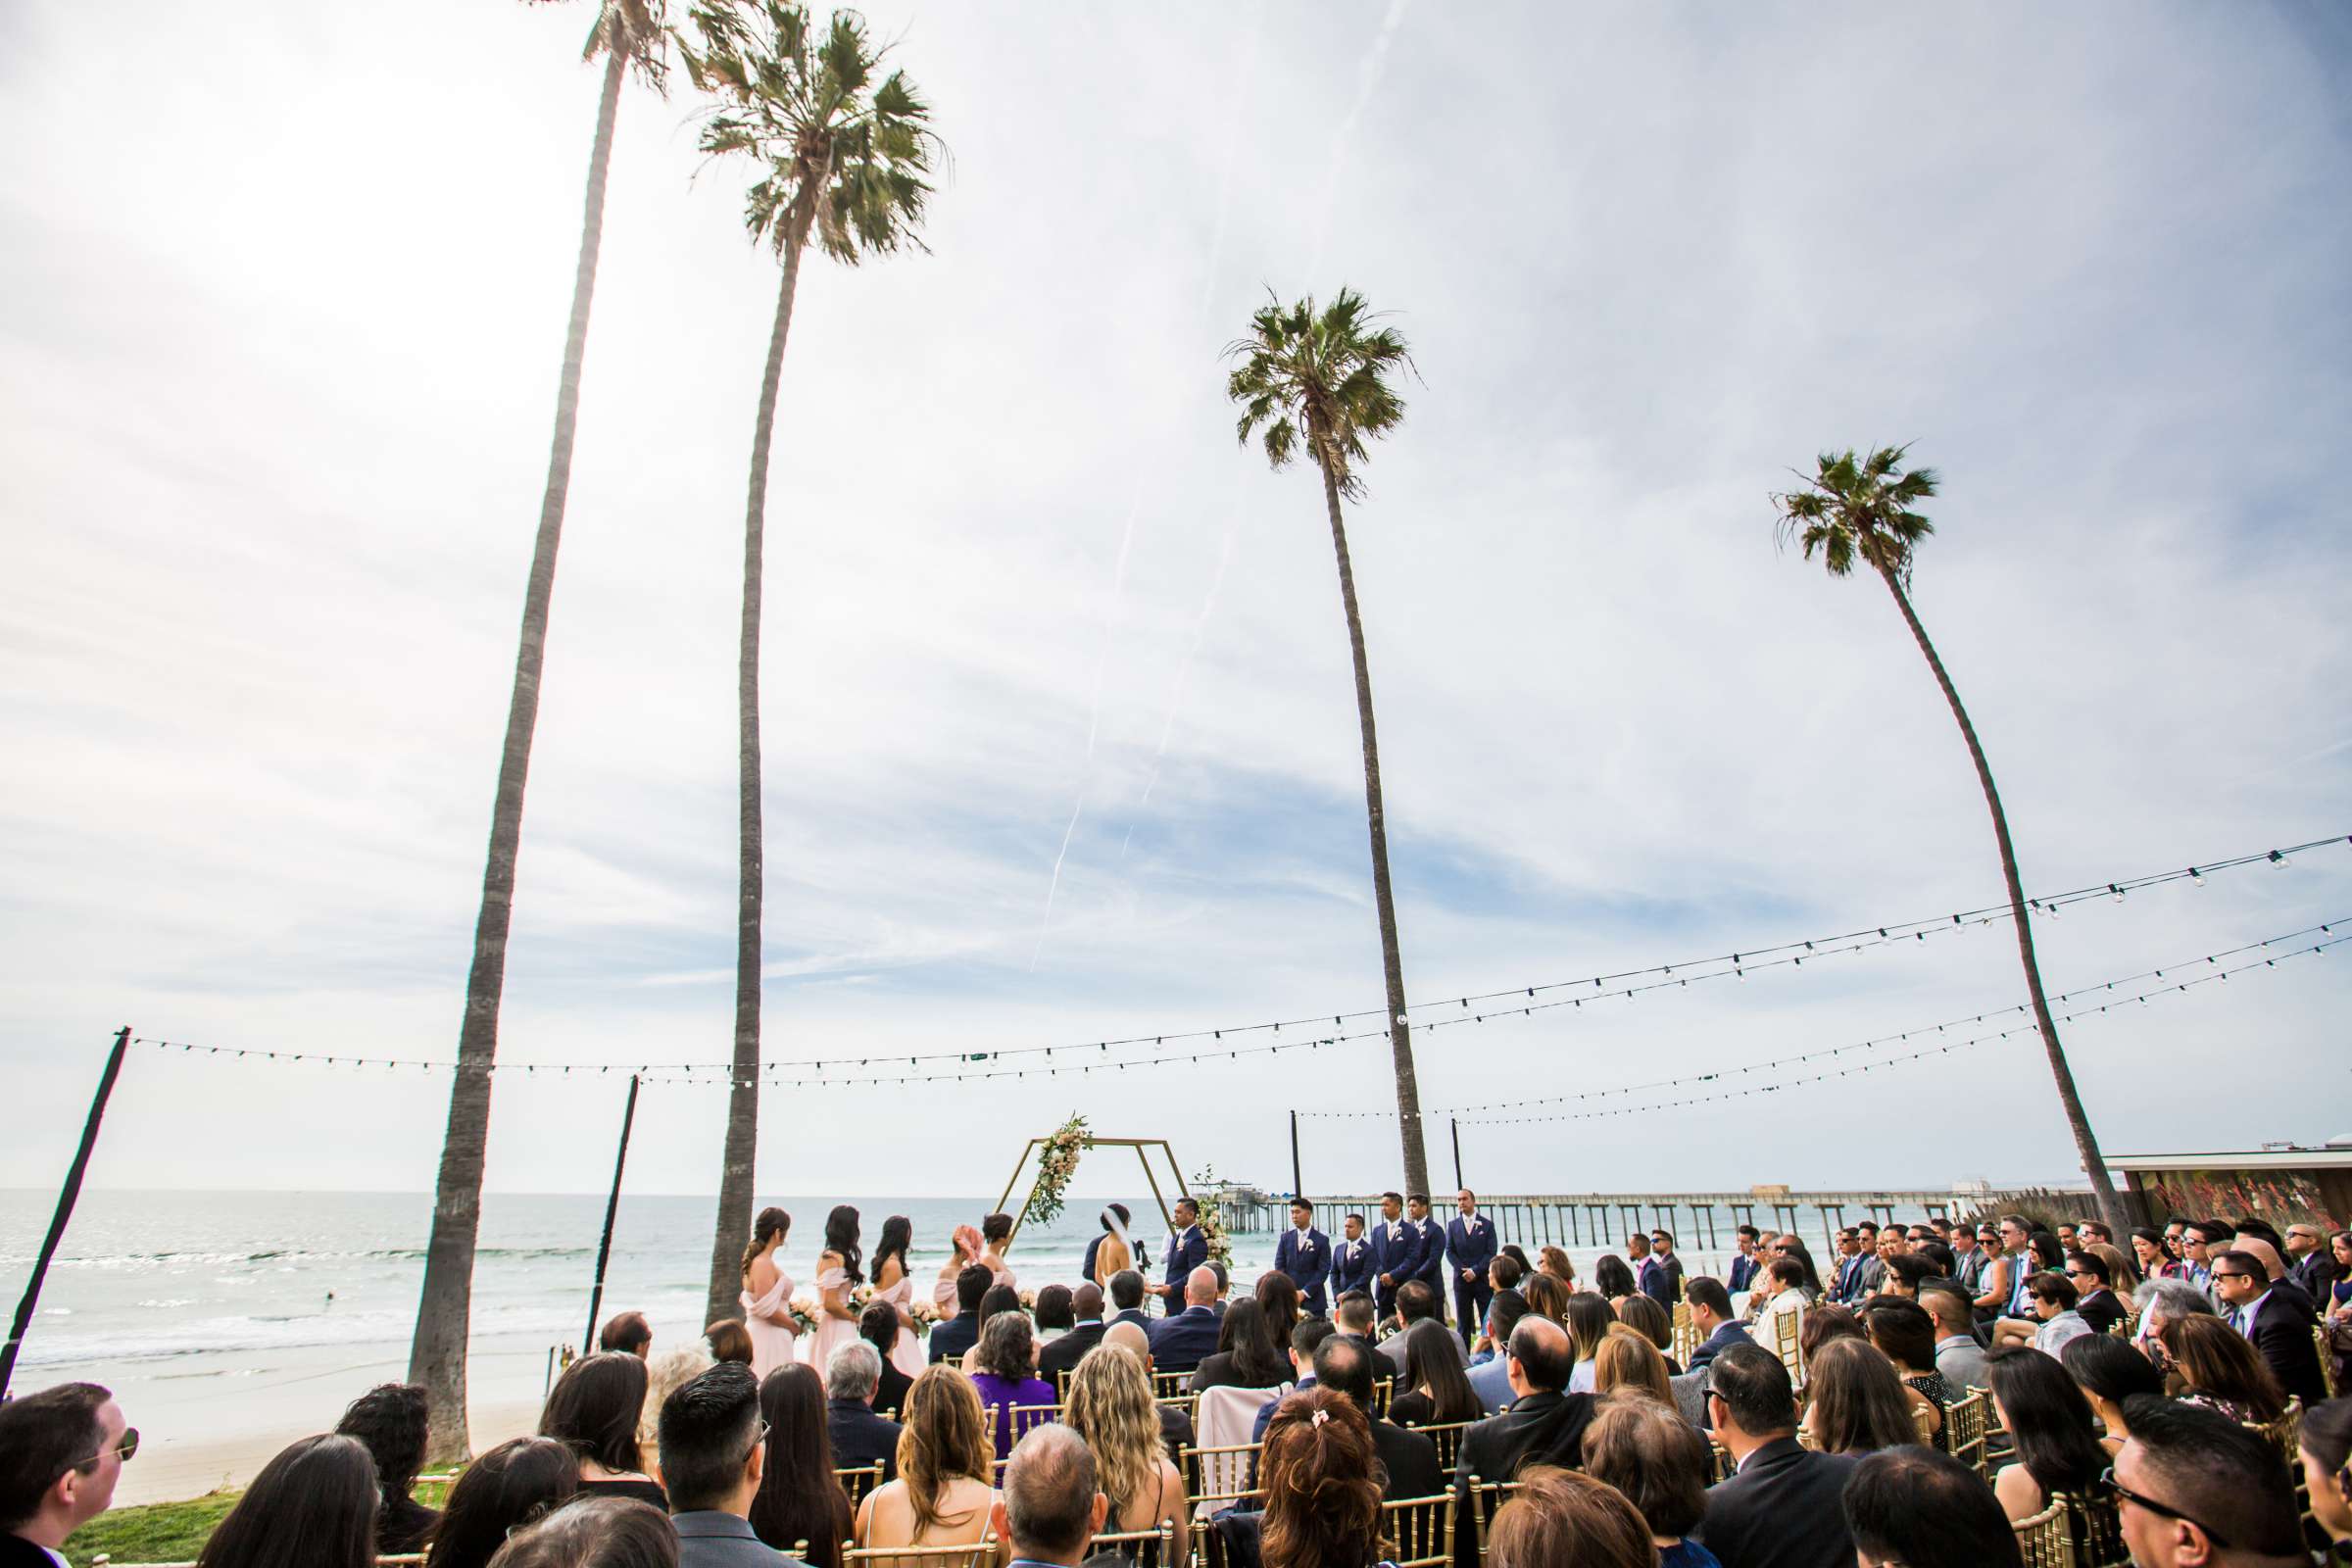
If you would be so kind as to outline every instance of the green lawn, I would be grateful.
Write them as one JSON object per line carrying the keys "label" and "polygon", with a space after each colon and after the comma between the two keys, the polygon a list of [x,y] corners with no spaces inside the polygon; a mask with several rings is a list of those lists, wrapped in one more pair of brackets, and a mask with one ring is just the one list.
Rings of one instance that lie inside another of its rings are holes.
{"label": "green lawn", "polygon": [[[195,1499],[114,1509],[85,1525],[68,1541],[65,1551],[74,1568],[86,1568],[98,1553],[107,1553],[116,1564],[193,1561],[216,1525],[238,1500],[242,1491],[220,1490]],[[437,1508],[444,1501],[447,1483],[423,1482],[414,1490],[416,1500]]]}

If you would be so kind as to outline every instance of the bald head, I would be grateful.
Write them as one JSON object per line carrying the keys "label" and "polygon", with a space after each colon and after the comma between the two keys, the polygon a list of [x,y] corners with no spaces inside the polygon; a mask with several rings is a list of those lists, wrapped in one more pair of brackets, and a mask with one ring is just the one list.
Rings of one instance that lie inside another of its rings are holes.
{"label": "bald head", "polygon": [[1522,1395],[1564,1391],[1575,1366],[1575,1348],[1564,1327],[1548,1318],[1532,1314],[1521,1319],[1509,1337],[1507,1373],[1512,1387]]}
{"label": "bald head", "polygon": [[1076,1320],[1086,1322],[1101,1318],[1103,1314],[1104,1304],[1102,1290],[1096,1283],[1088,1282],[1077,1287],[1073,1293],[1073,1310]]}
{"label": "bald head", "polygon": [[1213,1304],[1220,1295],[1218,1278],[1214,1271],[1205,1265],[1193,1270],[1186,1279],[1185,1299],[1188,1306],[1199,1305],[1205,1306]]}
{"label": "bald head", "polygon": [[1107,1512],[1099,1489],[1097,1467],[1090,1446],[1074,1429],[1054,1422],[1034,1427],[1014,1446],[1004,1473],[1000,1508],[1004,1516],[1003,1534],[1019,1559],[1051,1563],[1077,1562]]}
{"label": "bald head", "polygon": [[1152,1364],[1149,1337],[1140,1325],[1130,1322],[1112,1324],[1102,1337],[1099,1347],[1123,1350],[1134,1355],[1149,1370]]}

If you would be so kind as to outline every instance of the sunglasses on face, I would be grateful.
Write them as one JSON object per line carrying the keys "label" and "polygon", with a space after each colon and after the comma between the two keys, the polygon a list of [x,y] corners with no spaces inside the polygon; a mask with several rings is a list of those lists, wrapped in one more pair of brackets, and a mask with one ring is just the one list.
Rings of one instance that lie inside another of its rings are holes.
{"label": "sunglasses on face", "polygon": [[2211,1276],[2215,1281],[2230,1280],[2250,1279],[2254,1276],[2239,1271],[2216,1270]]}
{"label": "sunglasses on face", "polygon": [[2095,1483],[2099,1490],[2117,1498],[2167,1518],[2193,1525],[2202,1532],[2213,1546],[2220,1549],[2228,1549],[2229,1542],[2202,1522],[2167,1504],[2124,1487],[2116,1478],[2114,1467],[2109,1465]]}
{"label": "sunglasses on face", "polygon": [[121,1440],[114,1446],[104,1449],[72,1467],[77,1471],[97,1464],[110,1454],[118,1455],[120,1459],[126,1462],[135,1456],[140,1443],[140,1434],[136,1428],[126,1428]]}

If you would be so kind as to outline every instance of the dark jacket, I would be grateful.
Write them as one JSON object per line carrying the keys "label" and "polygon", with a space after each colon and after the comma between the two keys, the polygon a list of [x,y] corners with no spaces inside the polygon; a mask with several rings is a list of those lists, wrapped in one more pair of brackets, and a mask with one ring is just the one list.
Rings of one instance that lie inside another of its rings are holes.
{"label": "dark jacket", "polygon": [[928,1340],[928,1360],[934,1364],[958,1358],[976,1344],[980,1320],[976,1308],[969,1312],[963,1312],[933,1327]]}
{"label": "dark jacket", "polygon": [[913,1380],[885,1358],[882,1363],[876,1393],[870,1408],[876,1412],[903,1412],[906,1408],[907,1395]]}
{"label": "dark jacket", "polygon": [[1694,1348],[1690,1362],[1690,1370],[1695,1371],[1707,1365],[1721,1350],[1735,1344],[1753,1344],[1752,1338],[1745,1327],[1738,1322],[1725,1322],[1709,1338]]}
{"label": "dark jacket", "polygon": [[12,1533],[0,1533],[0,1568],[55,1568],[54,1561],[43,1548]]}
{"label": "dark jacket", "polygon": [[1376,1253],[1368,1235],[1351,1242],[1342,1239],[1332,1244],[1331,1294],[1335,1305],[1339,1297],[1353,1289],[1372,1293],[1376,1284]]}
{"label": "dark jacket", "polygon": [[1105,1328],[1122,1323],[1133,1323],[1145,1330],[1148,1337],[1153,1325],[1151,1318],[1142,1307],[1116,1311],[1106,1320]]}
{"label": "dark jacket", "polygon": [[2312,1332],[2314,1315],[2309,1309],[2309,1298],[2298,1289],[2278,1281],[2261,1302],[2248,1337],[2287,1395],[2300,1396],[2306,1409],[2326,1398],[2325,1383]]}
{"label": "dark jacket", "polygon": [[1156,1408],[1160,1427],[1162,1445],[1172,1464],[1183,1470],[1183,1448],[1197,1446],[1195,1429],[1190,1415],[1182,1408],[1159,1404]]}
{"label": "dark jacket", "polygon": [[895,1480],[895,1454],[902,1429],[901,1423],[880,1417],[862,1400],[852,1398],[828,1398],[826,1425],[837,1468],[861,1468],[880,1461],[883,1481]]}
{"label": "dark jacket", "polygon": [[1389,1479],[1383,1500],[1395,1500],[1439,1495],[1446,1489],[1435,1443],[1425,1435],[1414,1433],[1386,1420],[1373,1420],[1370,1427],[1376,1451]]}
{"label": "dark jacket", "polygon": [[386,1498],[378,1514],[376,1526],[376,1545],[379,1555],[399,1555],[422,1551],[431,1531],[440,1519],[440,1512],[418,1502],[411,1495]]}
{"label": "dark jacket", "polygon": [[1807,1451],[1792,1436],[1775,1440],[1752,1452],[1739,1473],[1709,1491],[1705,1514],[1693,1535],[1728,1568],[1849,1568],[1857,1557],[1840,1507],[1844,1486],[1859,1461],[1855,1456]]}
{"label": "dark jacket", "polygon": [[1539,1391],[1517,1399],[1505,1413],[1474,1424],[1463,1435],[1456,1466],[1457,1485],[1467,1505],[1467,1479],[1474,1475],[1483,1482],[1509,1482],[1525,1464],[1542,1464],[1574,1469],[1582,1466],[1581,1439],[1594,1412],[1594,1400],[1591,1395]]}
{"label": "dark jacket", "polygon": [[1151,1349],[1154,1369],[1163,1372],[1191,1371],[1216,1352],[1222,1325],[1212,1310],[1204,1306],[1195,1306],[1160,1321],[1151,1333]]}
{"label": "dark jacket", "polygon": [[1106,1331],[1106,1325],[1101,1320],[1078,1324],[1057,1338],[1044,1345],[1038,1354],[1038,1375],[1052,1382],[1058,1372],[1065,1372],[1075,1367],[1079,1360],[1100,1342]]}
{"label": "dark jacket", "polygon": [[1272,1388],[1291,1380],[1286,1376],[1274,1384],[1251,1383],[1241,1377],[1234,1365],[1234,1351],[1215,1351],[1200,1361],[1188,1388],[1188,1393],[1197,1394],[1215,1387],[1257,1388]]}

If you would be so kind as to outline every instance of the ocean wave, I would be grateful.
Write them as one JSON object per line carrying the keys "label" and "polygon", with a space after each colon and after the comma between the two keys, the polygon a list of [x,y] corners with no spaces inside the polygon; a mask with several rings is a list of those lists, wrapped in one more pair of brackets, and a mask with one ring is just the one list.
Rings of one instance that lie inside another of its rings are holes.
{"label": "ocean wave", "polygon": [[[167,1268],[221,1267],[248,1264],[275,1263],[284,1268],[338,1262],[421,1262],[428,1253],[424,1247],[382,1247],[349,1250],[273,1249],[248,1251],[169,1250],[58,1257],[50,1264],[52,1271],[125,1271],[159,1266]],[[595,1248],[583,1245],[544,1245],[514,1247],[478,1246],[475,1256],[482,1259],[546,1260],[582,1259],[594,1256]],[[0,1254],[0,1268],[27,1267],[36,1260],[32,1255]]]}

